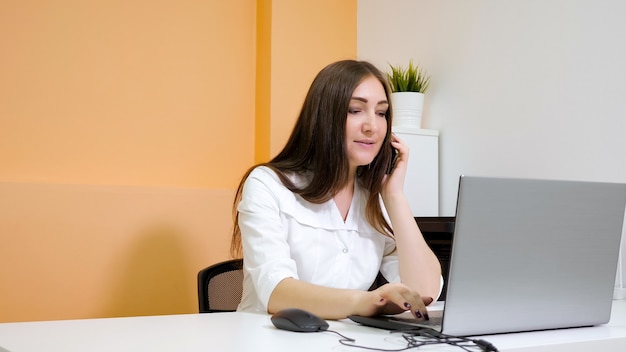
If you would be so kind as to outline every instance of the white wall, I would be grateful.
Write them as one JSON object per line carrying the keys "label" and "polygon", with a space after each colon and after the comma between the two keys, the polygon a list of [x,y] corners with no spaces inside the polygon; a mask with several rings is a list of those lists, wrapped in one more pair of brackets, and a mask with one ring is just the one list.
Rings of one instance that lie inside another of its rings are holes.
{"label": "white wall", "polygon": [[459,174],[553,178],[626,182],[626,20],[626,1],[614,0],[358,0],[358,56],[386,69],[387,63],[404,64],[410,59],[424,66],[432,76],[431,88],[426,95],[423,128],[440,130],[440,216],[454,215]]}
{"label": "white wall", "polygon": [[[387,70],[388,64],[405,64],[411,59],[425,67],[432,75],[432,85],[426,95],[423,128],[440,129],[440,216],[454,216],[459,175],[464,174],[626,182],[626,20],[626,0],[358,0],[358,56]],[[626,259],[622,258],[621,265],[618,282],[626,281]],[[616,297],[626,297],[624,283]],[[626,252],[626,241],[622,240],[622,257]]]}

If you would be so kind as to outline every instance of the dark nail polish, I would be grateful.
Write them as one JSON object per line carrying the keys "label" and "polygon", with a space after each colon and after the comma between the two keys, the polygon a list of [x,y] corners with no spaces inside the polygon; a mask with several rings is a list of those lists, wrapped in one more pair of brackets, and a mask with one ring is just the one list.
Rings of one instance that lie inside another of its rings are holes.
{"label": "dark nail polish", "polygon": [[410,309],[411,308],[411,304],[407,302],[406,303],[405,301],[404,306],[406,309]]}
{"label": "dark nail polish", "polygon": [[420,311],[416,311],[415,314],[416,317],[418,318],[422,318],[422,315]]}
{"label": "dark nail polish", "polygon": [[429,316],[428,313],[424,313],[424,318],[425,320],[429,320]]}

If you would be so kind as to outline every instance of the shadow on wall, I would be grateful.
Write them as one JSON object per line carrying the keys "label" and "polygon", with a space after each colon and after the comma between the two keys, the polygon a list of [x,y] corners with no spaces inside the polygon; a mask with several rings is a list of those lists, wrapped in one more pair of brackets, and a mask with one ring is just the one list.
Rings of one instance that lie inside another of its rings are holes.
{"label": "shadow on wall", "polygon": [[153,227],[138,234],[136,243],[128,252],[120,254],[116,261],[116,267],[113,277],[119,278],[119,282],[114,282],[110,295],[110,302],[101,316],[133,316],[175,314],[189,313],[190,307],[189,297],[196,296],[195,287],[190,284],[189,272],[194,271],[189,266],[185,258],[185,252],[182,245],[185,234],[175,228],[165,225]]}

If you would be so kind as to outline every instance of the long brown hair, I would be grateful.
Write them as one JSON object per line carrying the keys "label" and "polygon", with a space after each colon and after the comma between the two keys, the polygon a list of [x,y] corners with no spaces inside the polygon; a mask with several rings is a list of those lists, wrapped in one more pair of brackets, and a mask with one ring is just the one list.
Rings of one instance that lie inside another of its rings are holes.
{"label": "long brown hair", "polygon": [[[238,205],[241,200],[243,185],[253,169],[259,166],[267,166],[276,173],[285,187],[312,203],[324,203],[333,197],[348,181],[348,172],[349,166],[345,141],[345,129],[350,100],[355,89],[365,78],[373,76],[383,85],[387,99],[390,103],[390,90],[383,73],[367,61],[343,60],[331,64],[322,69],[311,84],[295,126],[285,146],[279,154],[268,162],[255,165],[246,172],[238,187],[233,205],[234,226],[231,242],[231,255],[236,258],[242,257],[241,232],[238,223]],[[390,104],[387,114],[387,130],[383,146],[372,162],[366,166],[360,166],[357,170],[357,182],[370,192],[366,205],[366,218],[371,225],[382,233],[391,237],[393,232],[383,215],[379,199],[383,178],[391,159],[390,134],[391,136],[392,113]],[[286,176],[291,173],[309,173],[313,176],[308,184],[299,188]]]}

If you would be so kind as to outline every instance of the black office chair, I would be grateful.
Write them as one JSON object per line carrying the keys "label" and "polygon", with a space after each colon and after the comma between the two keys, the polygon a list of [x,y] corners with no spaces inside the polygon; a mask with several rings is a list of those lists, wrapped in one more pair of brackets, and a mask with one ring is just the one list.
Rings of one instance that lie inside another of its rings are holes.
{"label": "black office chair", "polygon": [[200,270],[197,277],[198,287],[198,291],[199,313],[228,312],[235,311],[242,297],[243,287],[243,259],[234,259],[215,264]]}

